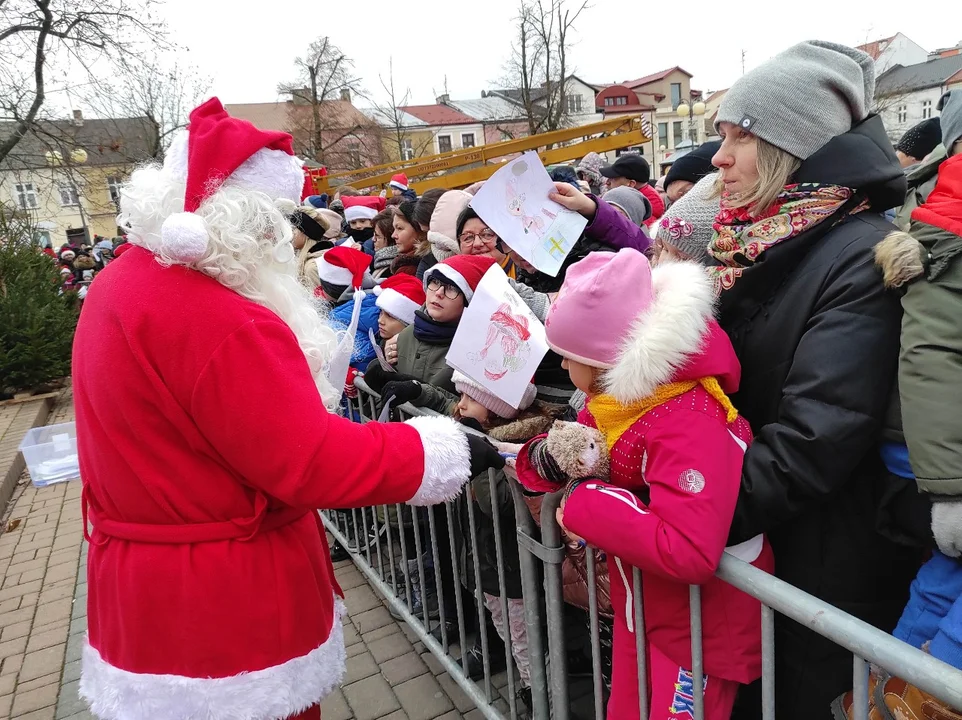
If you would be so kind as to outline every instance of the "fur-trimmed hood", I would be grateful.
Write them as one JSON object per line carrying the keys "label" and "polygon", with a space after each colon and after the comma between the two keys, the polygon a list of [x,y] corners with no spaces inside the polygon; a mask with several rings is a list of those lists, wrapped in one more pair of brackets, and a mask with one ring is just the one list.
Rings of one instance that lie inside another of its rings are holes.
{"label": "fur-trimmed hood", "polygon": [[727,394],[737,390],[740,377],[740,366],[730,341],[713,317],[714,297],[711,282],[701,265],[688,262],[667,262],[652,268],[653,299],[650,307],[636,319],[623,343],[615,366],[603,374],[605,390],[621,403],[632,403],[649,396],[661,385],[672,382],[715,376]]}
{"label": "fur-trimmed hood", "polygon": [[537,400],[530,408],[514,419],[487,429],[487,434],[493,439],[500,442],[525,442],[539,435],[546,433],[553,423],[564,411],[566,406],[551,405]]}

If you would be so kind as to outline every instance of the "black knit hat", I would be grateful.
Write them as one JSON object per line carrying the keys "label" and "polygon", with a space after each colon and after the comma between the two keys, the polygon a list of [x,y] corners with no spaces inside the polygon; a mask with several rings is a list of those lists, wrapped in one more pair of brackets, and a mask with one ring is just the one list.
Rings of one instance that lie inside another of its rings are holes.
{"label": "black knit hat", "polygon": [[468,204],[459,215],[456,224],[456,238],[459,240],[465,225],[469,220],[477,218],[480,219],[480,217],[474,209]]}
{"label": "black knit hat", "polygon": [[896,145],[895,149],[902,152],[906,155],[919,160],[924,159],[942,140],[942,134],[940,120],[937,116],[922,121],[905,132]]}
{"label": "black knit hat", "polygon": [[690,152],[676,160],[671,166],[665,178],[664,187],[666,191],[671,183],[677,181],[687,181],[695,184],[702,178],[716,171],[711,162],[712,157],[717,153],[721,145],[721,141],[714,141],[704,143]]}

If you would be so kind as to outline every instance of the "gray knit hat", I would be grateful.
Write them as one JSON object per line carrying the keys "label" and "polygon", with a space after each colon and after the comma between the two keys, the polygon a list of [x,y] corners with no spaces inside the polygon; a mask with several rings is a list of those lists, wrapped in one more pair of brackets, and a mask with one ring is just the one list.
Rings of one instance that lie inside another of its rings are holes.
{"label": "gray knit hat", "polygon": [[652,213],[650,201],[637,189],[629,186],[621,186],[607,191],[602,197],[604,201],[623,210],[633,224],[641,227]]}
{"label": "gray knit hat", "polygon": [[719,211],[720,194],[714,189],[718,174],[714,173],[702,178],[680,199],[669,207],[658,223],[656,237],[665,245],[670,245],[687,258],[693,261],[705,264],[709,264],[708,248],[713,236],[713,223]]}
{"label": "gray knit hat", "polygon": [[843,45],[821,41],[806,41],[790,48],[738,79],[728,91],[720,104],[715,123],[716,131],[720,122],[732,123],[804,161],[835,137],[845,133],[867,116],[873,102],[875,83],[874,61],[867,53]]}
{"label": "gray knit hat", "polygon": [[962,138],[962,90],[954,90],[945,93],[941,98],[938,105],[942,133],[942,142],[947,152],[951,153],[953,144]]}

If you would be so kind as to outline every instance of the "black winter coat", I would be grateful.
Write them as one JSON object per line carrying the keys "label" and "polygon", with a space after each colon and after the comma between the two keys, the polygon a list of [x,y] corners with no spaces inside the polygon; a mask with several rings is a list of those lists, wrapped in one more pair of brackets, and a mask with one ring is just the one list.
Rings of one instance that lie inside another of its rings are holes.
{"label": "black winter coat", "polygon": [[[887,484],[898,480],[884,471],[879,452],[880,435],[898,364],[901,310],[898,298],[885,292],[872,248],[894,228],[878,214],[903,202],[906,183],[879,118],[874,116],[828,144],[802,164],[795,181],[832,183],[855,188],[872,206],[859,214],[840,216],[767,250],[720,300],[720,323],[730,336],[742,365],[741,385],[732,402],[751,424],[756,438],[745,456],[741,490],[729,541],[738,543],[764,531],[772,543],[778,577],[889,632],[893,629],[907,598],[908,586],[920,562],[916,551],[895,545],[877,532],[882,497],[891,495]],[[830,700],[851,687],[851,655],[780,615],[776,632],[777,717],[781,720],[830,718]],[[735,718],[758,715],[735,713]]]}

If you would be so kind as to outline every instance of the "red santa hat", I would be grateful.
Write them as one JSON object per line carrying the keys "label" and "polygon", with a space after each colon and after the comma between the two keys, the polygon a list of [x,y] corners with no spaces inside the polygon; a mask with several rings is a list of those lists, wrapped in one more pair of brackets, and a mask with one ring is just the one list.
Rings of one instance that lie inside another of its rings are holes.
{"label": "red santa hat", "polygon": [[485,274],[492,266],[496,264],[494,259],[488,256],[456,255],[434,265],[425,272],[423,279],[425,290],[432,276],[439,275],[455,285],[464,295],[466,304],[469,303],[478,285]]}
{"label": "red santa hat", "polygon": [[407,176],[403,173],[400,173],[393,175],[389,184],[391,188],[395,188],[399,190],[404,191],[409,189]]}
{"label": "red santa hat", "polygon": [[203,219],[194,212],[224,185],[234,185],[262,192],[274,199],[285,199],[298,203],[306,181],[301,162],[294,157],[291,134],[281,132],[260,130],[248,121],[230,117],[216,96],[191,111],[185,139],[181,136],[172,146],[165,161],[165,168],[174,178],[185,182],[184,212],[170,215],[162,226],[162,248],[165,255],[178,262],[191,263],[201,259],[207,251],[208,231]]}
{"label": "red santa hat", "polygon": [[349,222],[355,220],[360,220],[364,219],[371,220],[380,212],[384,210],[386,206],[386,199],[375,196],[344,196],[342,199],[345,220]]}
{"label": "red santa hat", "polygon": [[362,251],[350,247],[338,246],[325,252],[316,262],[320,280],[335,286],[349,286],[355,289],[362,288],[364,276],[370,265],[371,257]]}
{"label": "red santa hat", "polygon": [[383,281],[374,291],[377,296],[376,306],[385,312],[408,325],[414,322],[415,312],[426,302],[426,295],[421,282],[411,275],[405,274],[398,274]]}

